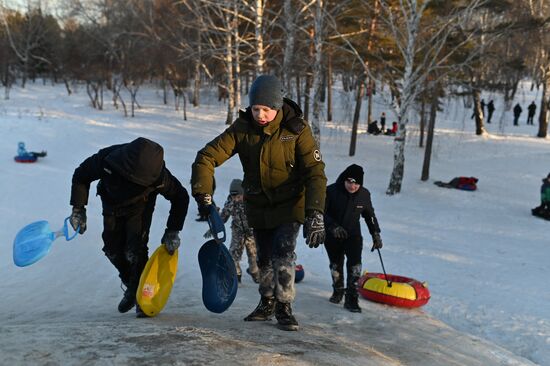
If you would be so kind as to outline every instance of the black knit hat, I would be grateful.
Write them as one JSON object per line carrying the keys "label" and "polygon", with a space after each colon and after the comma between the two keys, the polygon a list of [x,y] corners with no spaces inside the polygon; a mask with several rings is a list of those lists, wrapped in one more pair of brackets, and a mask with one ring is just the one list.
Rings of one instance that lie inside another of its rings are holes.
{"label": "black knit hat", "polygon": [[346,179],[350,178],[356,180],[354,181],[360,185],[363,185],[363,180],[364,172],[362,167],[358,165],[354,164],[353,164],[349,166],[348,166],[344,172],[340,175],[345,179]]}
{"label": "black knit hat", "polygon": [[255,79],[250,88],[249,93],[249,106],[258,105],[262,105],[277,110],[281,108],[283,104],[283,95],[282,86],[279,80],[275,76],[269,75],[261,75]]}

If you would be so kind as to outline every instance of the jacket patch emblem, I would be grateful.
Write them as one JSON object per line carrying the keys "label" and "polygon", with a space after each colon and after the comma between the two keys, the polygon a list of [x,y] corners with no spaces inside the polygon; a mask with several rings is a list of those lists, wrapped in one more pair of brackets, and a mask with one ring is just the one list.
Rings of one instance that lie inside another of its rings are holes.
{"label": "jacket patch emblem", "polygon": [[296,137],[292,135],[284,135],[280,137],[280,140],[283,141],[289,141],[294,139]]}
{"label": "jacket patch emblem", "polygon": [[321,158],[322,160],[321,154],[319,150],[314,150],[313,155],[315,160],[317,161],[321,161]]}

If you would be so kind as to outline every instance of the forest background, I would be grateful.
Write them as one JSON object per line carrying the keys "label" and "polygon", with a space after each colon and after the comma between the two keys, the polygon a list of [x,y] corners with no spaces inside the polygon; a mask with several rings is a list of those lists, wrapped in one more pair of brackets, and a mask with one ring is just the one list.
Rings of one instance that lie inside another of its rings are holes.
{"label": "forest background", "polygon": [[[0,77],[6,100],[16,80],[24,87],[29,79],[65,83],[69,96],[76,83],[85,83],[92,107],[103,110],[105,89],[111,91],[113,105],[127,116],[135,116],[140,86],[154,81],[163,91],[165,105],[172,94],[185,119],[188,106],[200,107],[200,88],[217,87],[220,100],[225,100],[227,108],[226,124],[233,122],[239,108],[247,106],[241,99],[256,76],[265,73],[275,74],[284,82],[286,95],[301,105],[320,144],[320,120],[331,122],[334,108],[349,108],[352,122],[349,156],[354,156],[362,99],[368,98],[366,118],[369,123],[373,120],[371,100],[374,94],[384,89],[388,90],[387,105],[399,128],[394,140],[394,162],[386,193],[392,195],[400,192],[404,174],[407,127],[410,121],[420,124],[420,146],[426,145],[422,180],[428,180],[434,128],[442,97],[461,95],[466,106],[472,106],[477,135],[486,134],[481,91],[500,92],[504,95],[504,109],[511,109],[519,81],[527,79],[541,92],[537,104],[538,138],[547,137],[550,94],[550,2],[543,0],[310,0],[219,0],[56,0],[1,0],[0,5]],[[355,105],[340,106],[333,103],[332,86],[340,78],[345,91],[356,91]],[[120,92],[123,88],[131,95],[124,98]]]}

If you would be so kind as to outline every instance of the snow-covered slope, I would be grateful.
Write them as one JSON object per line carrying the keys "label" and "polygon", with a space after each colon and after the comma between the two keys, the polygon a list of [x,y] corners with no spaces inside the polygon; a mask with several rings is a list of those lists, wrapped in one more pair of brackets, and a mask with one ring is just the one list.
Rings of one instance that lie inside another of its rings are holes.
{"label": "snow-covered slope", "polygon": [[[70,211],[69,202],[71,173],[82,160],[100,148],[144,136],[163,144],[167,166],[189,190],[190,167],[197,150],[224,129],[224,106],[206,102],[203,107],[188,111],[188,122],[170,106],[163,106],[157,91],[151,87],[140,92],[140,108],[135,118],[125,118],[108,104],[102,112],[90,108],[84,89],[69,97],[63,88],[30,84],[26,89],[14,88],[10,100],[0,100],[0,158],[2,203],[0,207],[0,273],[3,304],[0,326],[1,364],[95,364],[176,364],[419,365],[550,365],[550,293],[543,282],[549,277],[549,223],[530,216],[530,208],[538,204],[540,179],[550,171],[550,142],[535,138],[536,127],[513,127],[505,114],[489,127],[490,135],[477,138],[468,110],[451,101],[438,124],[430,182],[419,181],[424,149],[417,148],[418,135],[410,130],[403,193],[392,197],[384,195],[392,167],[393,146],[391,137],[360,134],[355,158],[348,157],[349,127],[323,123],[322,150],[330,183],[351,162],[366,167],[365,185],[371,190],[384,241],[382,252],[387,272],[427,281],[433,297],[422,309],[404,310],[361,300],[363,314],[353,314],[327,301],[332,289],[325,249],[309,249],[299,237],[297,256],[307,275],[298,285],[294,311],[302,329],[296,333],[277,330],[274,322],[250,323],[241,321],[259,302],[257,288],[249,277],[245,277],[232,307],[221,315],[210,313],[202,306],[200,273],[196,259],[207,224],[195,222],[196,206],[192,201],[182,236],[178,277],[168,305],[156,319],[135,319],[132,314],[118,314],[116,307],[122,295],[115,270],[101,252],[101,206],[93,187],[88,208],[89,230],[69,243],[58,238],[48,256],[30,267],[18,268],[12,262],[12,241],[20,227],[43,218],[56,230]],[[234,158],[215,171],[218,185],[215,200],[223,203],[231,180],[242,176],[239,160]],[[437,188],[432,180],[448,180],[461,174],[480,178],[476,193]],[[155,249],[162,235],[169,205],[159,196],[151,233],[151,249]],[[14,164],[18,141],[25,141],[28,150],[47,150],[49,155],[35,164]],[[369,251],[371,239],[366,235],[363,268],[376,273],[382,271],[378,258]],[[381,104],[375,104],[377,113],[383,110]]]}

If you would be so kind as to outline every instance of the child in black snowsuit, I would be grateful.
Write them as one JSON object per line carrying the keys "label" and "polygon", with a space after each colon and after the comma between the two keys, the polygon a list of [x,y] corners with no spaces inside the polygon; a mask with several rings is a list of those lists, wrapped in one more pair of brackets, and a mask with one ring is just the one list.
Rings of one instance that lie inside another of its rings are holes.
{"label": "child in black snowsuit", "polygon": [[[161,240],[170,254],[180,246],[179,232],[183,226],[188,207],[189,199],[187,191],[165,166],[163,158],[163,148],[155,142],[141,137],[129,143],[116,145],[102,149],[82,162],[73,175],[70,203],[73,207],[70,219],[71,226],[82,235],[86,229],[86,211],[85,206],[88,202],[90,183],[98,179],[97,193],[101,198],[103,209],[104,228],[102,236],[104,244],[103,249],[105,254],[118,271],[122,282],[126,288],[123,298],[117,307],[122,314],[128,311],[136,304],[136,293],[140,277],[148,258],[148,248],[149,234],[156,198],[159,193],[172,203],[164,234]],[[137,306],[136,311],[138,317],[145,316]]]}
{"label": "child in black snowsuit", "polygon": [[[325,245],[330,263],[330,267],[333,283],[333,293],[329,300],[334,303],[340,303],[345,293],[345,300],[344,307],[352,312],[361,312],[358,302],[357,283],[361,273],[361,257],[363,245],[360,223],[360,216],[364,218],[372,237],[373,243],[371,251],[382,248],[382,241],[380,235],[380,228],[372,205],[370,193],[363,185],[363,170],[361,166],[352,164],[341,173],[336,182],[327,187],[325,218],[327,233]],[[343,267],[345,258],[347,258],[346,266],[347,274],[347,287],[344,289],[344,280]]]}

